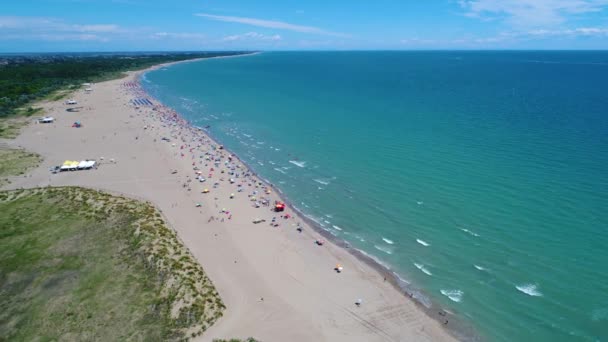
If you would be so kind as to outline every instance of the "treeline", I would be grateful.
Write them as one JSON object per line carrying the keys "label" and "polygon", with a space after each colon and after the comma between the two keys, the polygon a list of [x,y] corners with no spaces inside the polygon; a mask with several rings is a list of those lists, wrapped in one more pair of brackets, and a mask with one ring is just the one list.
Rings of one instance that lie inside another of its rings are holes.
{"label": "treeline", "polygon": [[177,53],[129,55],[81,56],[61,56],[18,57],[3,59],[0,68],[0,118],[16,113],[16,109],[25,106],[35,100],[48,95],[54,91],[67,88],[71,86],[78,87],[83,83],[100,81],[118,77],[122,72],[146,68],[157,64],[199,58],[206,58],[241,54],[245,52],[207,52],[203,53]]}

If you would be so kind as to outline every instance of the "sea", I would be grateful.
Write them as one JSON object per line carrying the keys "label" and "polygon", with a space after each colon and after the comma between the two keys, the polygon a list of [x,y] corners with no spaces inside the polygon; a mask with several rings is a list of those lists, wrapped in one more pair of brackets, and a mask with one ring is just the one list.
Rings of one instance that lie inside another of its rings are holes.
{"label": "sea", "polygon": [[234,58],[224,58],[177,64],[144,74],[142,84],[148,92],[183,115],[195,126],[208,128],[212,135],[252,167],[259,175],[278,187],[290,202],[329,233],[385,264],[414,289],[423,303],[446,309],[474,328],[479,339],[493,341],[608,341],[608,52],[542,51],[348,51],[340,52],[268,52]]}

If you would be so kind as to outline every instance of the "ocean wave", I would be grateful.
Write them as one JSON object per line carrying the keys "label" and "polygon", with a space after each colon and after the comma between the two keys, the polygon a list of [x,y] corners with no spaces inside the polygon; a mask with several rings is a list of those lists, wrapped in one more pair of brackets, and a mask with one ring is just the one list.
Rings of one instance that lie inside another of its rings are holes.
{"label": "ocean wave", "polygon": [[601,309],[594,309],[591,315],[592,317],[592,321],[596,322],[604,320],[608,320],[608,308],[599,308]]}
{"label": "ocean wave", "polygon": [[382,246],[374,245],[375,248],[381,251],[390,255],[392,254],[392,250],[389,248]]}
{"label": "ocean wave", "polygon": [[366,241],[364,238],[358,235],[355,235],[355,239],[356,237],[359,241],[364,242]]}
{"label": "ocean wave", "polygon": [[423,205],[425,203],[422,201],[417,201],[418,206],[419,205]]}
{"label": "ocean wave", "polygon": [[283,174],[287,174],[288,173],[281,168],[275,168],[273,169]]}
{"label": "ocean wave", "polygon": [[446,290],[442,289],[440,290],[441,294],[442,294],[447,297],[451,300],[455,302],[461,302],[464,292],[460,290]]}
{"label": "ocean wave", "polygon": [[342,231],[343,229],[338,226],[334,225],[332,225],[333,228],[337,230]]}
{"label": "ocean wave", "polygon": [[414,263],[415,267],[422,271],[424,273],[430,276],[432,276],[432,273],[426,268],[425,268],[423,264],[418,263]]}
{"label": "ocean wave", "polygon": [[390,270],[390,268],[387,264],[383,262],[375,256],[368,253],[363,250],[359,249],[355,249],[359,252],[367,257],[371,259],[378,264],[382,266],[388,270]]}
{"label": "ocean wave", "polygon": [[480,235],[471,231],[468,229],[464,228],[460,228],[460,230],[466,233],[475,237],[479,237]]}
{"label": "ocean wave", "polygon": [[289,163],[291,163],[301,168],[304,168],[306,166],[306,162],[304,161],[300,161],[290,160]]}
{"label": "ocean wave", "polygon": [[394,244],[394,241],[391,240],[386,238],[382,237],[382,240],[386,243],[392,245]]}
{"label": "ocean wave", "polygon": [[323,185],[329,185],[330,183],[329,181],[325,181],[320,179],[312,179],[316,182]]}
{"label": "ocean wave", "polygon": [[473,265],[477,270],[482,271],[487,271],[487,269],[481,266],[475,264]]}
{"label": "ocean wave", "polygon": [[425,241],[420,239],[416,239],[417,242],[422,245],[426,247],[430,246],[430,244],[426,242]]}
{"label": "ocean wave", "polygon": [[538,290],[538,286],[534,284],[522,284],[524,285],[519,285],[515,286],[517,290],[530,296],[540,297],[544,295]]}

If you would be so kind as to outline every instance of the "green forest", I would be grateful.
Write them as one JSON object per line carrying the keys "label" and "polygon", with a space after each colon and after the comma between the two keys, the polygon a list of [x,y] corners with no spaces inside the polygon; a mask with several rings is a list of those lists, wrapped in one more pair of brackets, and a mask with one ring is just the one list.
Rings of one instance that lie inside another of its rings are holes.
{"label": "green forest", "polygon": [[175,53],[126,55],[54,56],[16,57],[1,59],[0,68],[0,118],[15,114],[17,109],[23,107],[60,89],[67,89],[79,87],[82,82],[97,82],[118,77],[125,71],[142,69],[157,64],[199,58],[206,58],[239,54],[244,52],[203,52],[201,53]]}

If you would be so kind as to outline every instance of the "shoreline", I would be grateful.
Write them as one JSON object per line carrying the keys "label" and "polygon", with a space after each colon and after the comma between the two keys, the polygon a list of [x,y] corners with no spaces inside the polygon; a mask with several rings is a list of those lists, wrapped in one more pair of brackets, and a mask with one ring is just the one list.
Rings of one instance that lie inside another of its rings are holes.
{"label": "shoreline", "polygon": [[[257,182],[265,181],[258,175],[246,176],[239,180],[248,191],[229,199],[230,192],[237,190],[221,178],[219,187],[206,196],[186,188],[192,178],[195,153],[202,154],[204,148],[213,148],[212,154],[224,158],[227,154],[239,158],[227,151],[215,150],[218,141],[205,132],[195,128],[173,109],[165,106],[138,86],[130,91],[126,83],[133,84],[145,73],[172,64],[196,61],[191,60],[161,64],[142,70],[129,72],[126,77],[95,84],[90,94],[77,90],[72,96],[83,106],[81,111],[68,112],[61,100],[41,103],[47,114],[57,117],[57,122],[49,125],[32,124],[23,128],[19,137],[9,143],[39,154],[44,157],[42,164],[26,176],[15,178],[9,188],[24,188],[54,186],[79,186],[98,189],[149,202],[155,206],[202,266],[227,306],[225,314],[199,339],[206,342],[218,338],[253,337],[266,341],[404,341],[452,341],[456,339],[451,319],[448,329],[406,296],[395,285],[383,280],[383,274],[372,261],[352,254],[354,249],[341,247],[327,231],[317,229],[311,220],[298,211],[291,220],[281,218],[279,228],[252,224],[251,219],[259,217],[269,221],[274,212],[254,208],[245,194],[259,188]],[[51,174],[49,168],[65,160],[83,159],[93,157],[101,161],[99,169]],[[154,107],[136,108],[131,101],[143,95],[159,104]],[[236,217],[219,220],[219,208],[230,208]],[[268,199],[287,198],[276,186]],[[239,159],[232,165],[243,165],[241,171],[253,173],[253,169]],[[338,275],[332,268],[337,262],[345,266],[345,271]],[[314,240],[322,237],[329,241],[322,248],[313,244]],[[303,221],[304,232],[298,233],[295,228],[296,221]],[[82,121],[83,128],[70,128],[73,120]],[[366,303],[357,308],[353,302],[362,297]],[[162,141],[161,137],[170,137],[173,144]],[[297,209],[291,205],[286,212],[293,213]],[[216,174],[205,186],[221,177]],[[203,187],[196,182],[195,189]]]}
{"label": "shoreline", "polygon": [[[441,306],[430,298],[424,291],[402,277],[388,265],[378,258],[358,248],[353,248],[350,242],[331,233],[293,203],[283,191],[276,185],[256,172],[252,166],[227,147],[208,129],[196,126],[176,109],[167,106],[177,113],[181,119],[188,123],[193,129],[197,129],[204,133],[209,139],[219,145],[247,168],[251,174],[260,179],[266,186],[270,187],[289,208],[296,213],[297,217],[326,239],[326,241],[347,252],[354,257],[365,263],[381,276],[406,298],[412,302],[429,317],[442,324],[445,320],[446,314],[450,316],[450,326],[443,326],[446,331],[460,341],[476,341],[480,338],[471,325],[466,323],[451,311]],[[209,58],[201,58],[193,60],[173,62],[151,67],[143,70],[134,76],[143,92],[160,105],[165,106],[162,101],[154,96],[142,86],[142,80],[148,72],[154,71],[164,67],[182,63],[204,61],[205,59],[234,58],[257,55],[264,52],[254,52],[241,55]]]}

